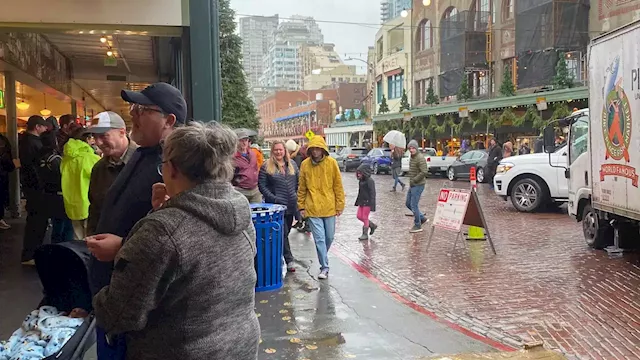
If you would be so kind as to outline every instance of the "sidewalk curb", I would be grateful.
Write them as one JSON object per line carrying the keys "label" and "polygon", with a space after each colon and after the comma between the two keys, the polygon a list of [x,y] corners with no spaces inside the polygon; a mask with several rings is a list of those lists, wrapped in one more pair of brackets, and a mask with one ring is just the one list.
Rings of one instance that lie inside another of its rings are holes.
{"label": "sidewalk curb", "polygon": [[346,264],[350,266],[376,284],[383,290],[388,293],[400,302],[418,312],[429,317],[438,322],[448,327],[469,337],[479,341],[500,351],[505,351],[510,352],[519,350],[514,346],[519,345],[515,343],[514,339],[504,338],[501,340],[511,342],[513,346],[509,346],[501,342],[477,332],[472,331],[452,321],[442,318],[435,313],[426,309],[418,304],[402,296],[380,280],[363,267],[352,260],[335,247],[331,247],[330,252]]}

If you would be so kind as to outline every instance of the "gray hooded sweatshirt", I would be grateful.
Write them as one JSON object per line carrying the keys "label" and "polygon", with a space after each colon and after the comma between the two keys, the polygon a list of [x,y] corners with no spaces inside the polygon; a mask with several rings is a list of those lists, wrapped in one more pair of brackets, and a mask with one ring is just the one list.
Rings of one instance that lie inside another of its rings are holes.
{"label": "gray hooded sweatshirt", "polygon": [[254,310],[254,289],[257,277],[254,269],[255,235],[248,200],[228,183],[208,183],[201,184],[170,199],[164,207],[150,214],[135,225],[116,258],[110,285],[102,289],[94,298],[94,308],[98,324],[110,334],[126,334],[127,359],[143,360],[147,359],[182,360],[200,359],[215,360],[219,359],[256,360],[261,329]]}

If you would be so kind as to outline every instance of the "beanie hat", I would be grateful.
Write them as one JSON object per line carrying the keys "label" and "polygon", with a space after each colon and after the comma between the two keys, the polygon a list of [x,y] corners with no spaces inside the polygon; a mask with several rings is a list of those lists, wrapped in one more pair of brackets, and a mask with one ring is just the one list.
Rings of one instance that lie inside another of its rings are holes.
{"label": "beanie hat", "polygon": [[410,148],[412,147],[418,149],[419,147],[419,146],[416,140],[411,140],[408,144],[408,146],[406,147]]}
{"label": "beanie hat", "polygon": [[290,139],[285,143],[285,149],[286,147],[287,151],[292,152],[296,151],[298,149],[298,145],[294,140]]}

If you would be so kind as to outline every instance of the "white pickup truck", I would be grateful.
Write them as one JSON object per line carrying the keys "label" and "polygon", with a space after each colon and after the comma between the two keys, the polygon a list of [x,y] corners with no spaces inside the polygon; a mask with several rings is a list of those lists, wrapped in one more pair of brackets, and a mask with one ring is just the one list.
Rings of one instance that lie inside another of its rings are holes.
{"label": "white pickup truck", "polygon": [[[437,156],[436,149],[432,148],[419,148],[425,157],[426,162],[427,160],[428,171],[433,174],[438,173],[446,177],[446,172],[450,165],[451,165],[456,161],[457,157],[453,156]],[[407,173],[409,169],[410,152],[407,150],[404,155],[402,161],[402,172]]]}
{"label": "white pickup truck", "polygon": [[497,168],[494,178],[494,189],[496,194],[502,197],[505,201],[510,198],[514,207],[520,212],[534,212],[544,206],[552,204],[562,204],[568,200],[568,183],[564,173],[564,168],[552,167],[550,162],[555,165],[565,164],[567,160],[568,146],[562,146],[550,154],[546,153],[541,153],[513,156],[501,160]]}

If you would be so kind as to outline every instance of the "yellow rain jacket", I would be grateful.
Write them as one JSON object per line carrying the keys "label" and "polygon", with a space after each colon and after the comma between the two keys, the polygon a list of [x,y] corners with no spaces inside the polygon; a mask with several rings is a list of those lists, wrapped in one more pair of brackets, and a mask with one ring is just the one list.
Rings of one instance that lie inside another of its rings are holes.
{"label": "yellow rain jacket", "polygon": [[[298,192],[298,209],[306,211],[306,217],[328,217],[335,216],[338,211],[343,212],[345,205],[345,195],[341,178],[341,174],[336,160],[329,156],[328,148],[323,137],[319,136],[315,136],[310,141],[307,149],[309,156],[302,163],[300,169]],[[320,162],[314,163],[311,157],[311,148],[320,148],[324,150],[325,156]]]}
{"label": "yellow rain jacket", "polygon": [[75,139],[70,139],[65,145],[61,164],[62,190],[65,209],[67,216],[72,220],[83,220],[88,218],[88,211],[90,203],[88,197],[88,193],[91,173],[94,165],[100,160],[99,156],[95,154],[94,149],[87,143],[83,141]]}

